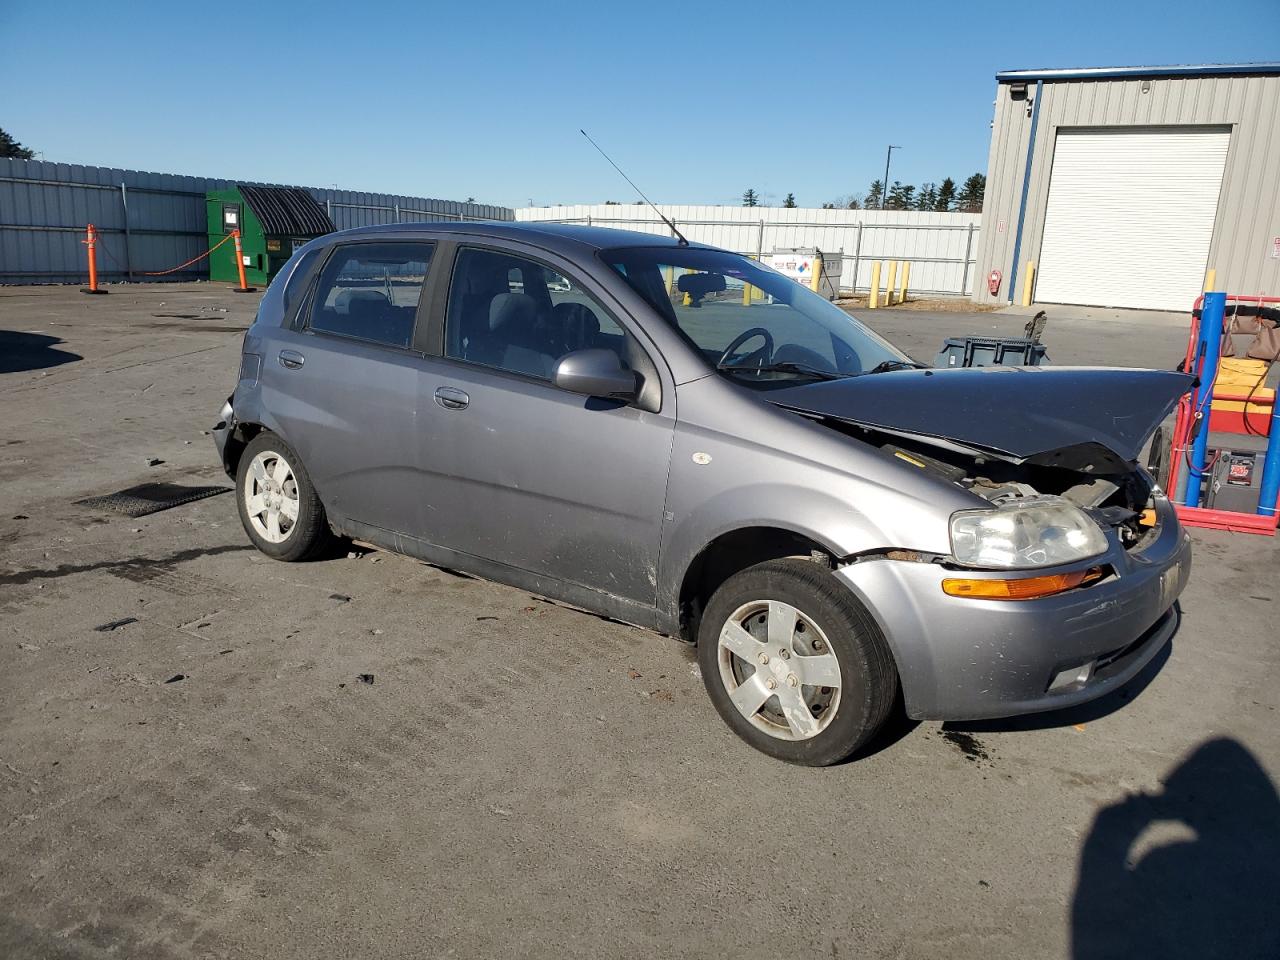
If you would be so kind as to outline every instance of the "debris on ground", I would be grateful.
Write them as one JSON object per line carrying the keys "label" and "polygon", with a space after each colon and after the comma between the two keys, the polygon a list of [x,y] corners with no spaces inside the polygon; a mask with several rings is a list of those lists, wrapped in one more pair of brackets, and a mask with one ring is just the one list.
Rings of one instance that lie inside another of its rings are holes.
{"label": "debris on ground", "polygon": [[346,559],[361,559],[364,555],[363,551],[352,550],[347,553]]}
{"label": "debris on ground", "polygon": [[495,621],[499,619],[497,616],[487,615],[482,616],[477,616],[475,621]]}
{"label": "debris on ground", "polygon": [[189,675],[178,673],[163,682],[166,684],[170,684],[182,681],[188,678]]}
{"label": "debris on ground", "polygon": [[342,603],[346,603],[351,602],[352,598],[350,596],[336,593],[329,595],[329,599]]}
{"label": "debris on ground", "polygon": [[672,693],[663,689],[657,689],[648,693],[653,699],[668,703],[674,702],[674,698]]}
{"label": "debris on ground", "polygon": [[97,632],[111,632],[125,626],[139,622],[138,618],[134,617],[127,617],[122,619],[106,623],[93,628]]}
{"label": "debris on ground", "polygon": [[495,815],[501,817],[508,817],[512,816],[512,811],[495,805],[490,805],[489,810]]}
{"label": "debris on ground", "polygon": [[16,521],[26,520],[30,519],[28,515],[21,514],[17,514],[11,518]]}
{"label": "debris on ground", "polygon": [[634,680],[642,678],[643,675],[638,671],[633,668],[628,668],[627,674],[630,679]]}
{"label": "debris on ground", "polygon": [[23,642],[19,642],[18,649],[26,651],[36,651],[40,650],[40,647],[34,644]]}
{"label": "debris on ground", "polygon": [[162,465],[166,462],[162,459],[156,458],[147,458],[146,462],[148,466],[154,467],[157,466]]}
{"label": "debris on ground", "polygon": [[364,684],[372,685],[375,681],[375,675],[368,673],[364,673],[357,676],[358,681]]}

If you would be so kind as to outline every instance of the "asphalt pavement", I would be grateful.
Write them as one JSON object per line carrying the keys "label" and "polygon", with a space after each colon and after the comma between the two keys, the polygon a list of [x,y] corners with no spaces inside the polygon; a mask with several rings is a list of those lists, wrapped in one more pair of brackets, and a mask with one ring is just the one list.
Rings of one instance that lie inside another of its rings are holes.
{"label": "asphalt pavement", "polygon": [[[976,958],[1277,957],[1280,874],[1278,544],[1271,538],[1198,531],[1182,626],[1169,649],[1119,695],[1070,713],[972,724],[898,723],[860,760],[823,771],[788,766],[751,751],[718,721],[687,650],[670,639],[379,551],[294,566],[273,562],[249,548],[229,492],[135,519],[76,502],[146,483],[228,487],[206,432],[235,380],[239,342],[258,300],[210,283],[112,287],[110,296],[84,297],[73,287],[0,287],[0,956],[15,958],[784,957]],[[1057,309],[1045,336],[1053,361],[1172,367],[1181,354],[1186,330],[1169,319],[1117,324]],[[876,329],[927,360],[947,335],[1018,332],[1025,316],[880,310],[862,314]]]}

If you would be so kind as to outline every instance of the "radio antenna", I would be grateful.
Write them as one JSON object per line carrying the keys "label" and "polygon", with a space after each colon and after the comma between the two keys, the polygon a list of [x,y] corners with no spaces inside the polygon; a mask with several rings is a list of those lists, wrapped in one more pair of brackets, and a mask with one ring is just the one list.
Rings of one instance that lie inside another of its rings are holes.
{"label": "radio antenna", "polygon": [[654,211],[672,231],[678,239],[680,246],[689,246],[688,241],[680,232],[673,221],[664,214],[605,152],[583,128],[579,131],[592,145]]}

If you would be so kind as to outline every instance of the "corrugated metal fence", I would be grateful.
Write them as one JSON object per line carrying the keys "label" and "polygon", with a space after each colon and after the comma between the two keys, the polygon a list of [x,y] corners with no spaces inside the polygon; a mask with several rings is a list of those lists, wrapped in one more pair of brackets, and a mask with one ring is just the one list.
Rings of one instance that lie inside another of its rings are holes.
{"label": "corrugated metal fence", "polygon": [[[108,280],[195,279],[209,276],[205,261],[163,278],[143,277],[142,272],[165,270],[188,261],[208,248],[205,192],[235,186],[237,181],[45,162],[0,158],[0,283],[54,283],[83,281],[87,269],[83,243],[86,224],[92,222],[98,231],[99,275]],[[372,224],[437,220],[513,220],[513,211],[504,207],[433,199],[305,187],[326,208],[338,229]]]}
{"label": "corrugated metal fence", "polygon": [[[969,295],[975,282],[974,267],[981,214],[829,209],[659,205],[689,239],[756,256],[779,248],[816,247],[828,254],[840,251],[843,258],[841,290],[869,290],[873,261],[911,260],[911,289],[921,293]],[[669,230],[648,206],[611,204],[520,208],[515,211],[515,219],[592,224],[669,235]]]}

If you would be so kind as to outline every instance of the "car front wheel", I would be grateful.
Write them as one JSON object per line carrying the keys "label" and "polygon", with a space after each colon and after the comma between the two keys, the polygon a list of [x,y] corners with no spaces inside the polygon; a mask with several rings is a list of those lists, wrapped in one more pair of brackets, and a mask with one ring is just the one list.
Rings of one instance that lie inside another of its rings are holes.
{"label": "car front wheel", "polygon": [[897,673],[879,627],[859,600],[824,567],[809,560],[784,559],[758,564],[731,577],[716,591],[703,614],[698,640],[700,670],[713,703],[725,721],[743,739],[763,753],[797,764],[819,766],[843,761],[873,737],[886,720],[896,699]]}
{"label": "car front wheel", "polygon": [[323,507],[295,452],[279,436],[264,430],[249,443],[241,456],[237,473],[237,499],[241,521],[252,542],[262,552],[276,559],[288,562],[310,559],[325,551],[335,540],[329,528]]}

